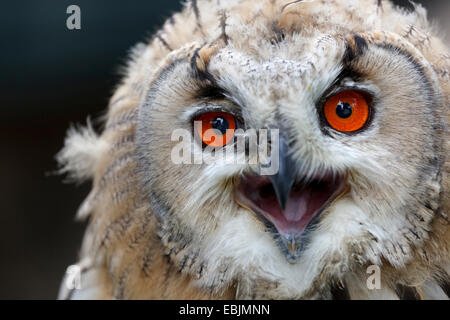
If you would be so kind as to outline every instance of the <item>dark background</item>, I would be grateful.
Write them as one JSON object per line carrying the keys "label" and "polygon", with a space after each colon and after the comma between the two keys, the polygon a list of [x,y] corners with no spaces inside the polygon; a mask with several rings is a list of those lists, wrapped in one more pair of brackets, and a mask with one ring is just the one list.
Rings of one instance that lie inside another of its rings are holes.
{"label": "dark background", "polygon": [[[128,50],[137,42],[147,39],[172,13],[180,8],[179,0],[150,1],[74,0],[70,1],[60,0],[27,1],[19,0],[2,4],[0,12],[0,88],[1,92],[0,143],[0,299],[56,299],[60,282],[66,267],[76,261],[85,225],[74,221],[76,209],[90,190],[89,183],[77,186],[62,183],[63,178],[53,173],[58,168],[53,156],[62,148],[65,132],[72,123],[85,123],[89,114],[94,120],[102,115],[115,85],[119,80],[118,70],[126,60]],[[448,23],[450,4],[449,0],[421,1],[430,11],[430,16]],[[76,3],[81,9],[81,30],[67,30],[66,25],[66,7]],[[409,1],[395,1],[407,5]]]}

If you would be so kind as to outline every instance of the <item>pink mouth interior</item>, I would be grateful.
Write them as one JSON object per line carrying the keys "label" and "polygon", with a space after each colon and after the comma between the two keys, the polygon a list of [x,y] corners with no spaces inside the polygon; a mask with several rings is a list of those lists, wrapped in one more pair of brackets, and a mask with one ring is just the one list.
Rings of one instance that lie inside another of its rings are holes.
{"label": "pink mouth interior", "polygon": [[323,178],[315,180],[305,184],[300,183],[293,186],[288,199],[285,210],[283,210],[279,204],[272,184],[267,177],[259,176],[244,176],[237,190],[237,201],[265,218],[273,224],[280,233],[287,234],[300,234],[317,215],[333,200],[343,191],[344,185],[344,178],[337,176],[328,175]]}

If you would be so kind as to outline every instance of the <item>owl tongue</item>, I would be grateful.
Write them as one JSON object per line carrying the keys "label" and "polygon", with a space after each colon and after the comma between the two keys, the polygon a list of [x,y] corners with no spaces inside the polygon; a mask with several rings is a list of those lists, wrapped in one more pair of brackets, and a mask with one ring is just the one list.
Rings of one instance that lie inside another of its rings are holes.
{"label": "owl tongue", "polygon": [[301,234],[314,218],[333,200],[343,191],[344,179],[340,178],[334,178],[332,174],[325,177],[308,183],[294,184],[288,196],[284,211],[281,207],[272,183],[267,177],[257,176],[245,176],[242,180],[237,191],[237,202],[250,209],[264,219],[272,223],[281,234],[286,235],[297,235]]}

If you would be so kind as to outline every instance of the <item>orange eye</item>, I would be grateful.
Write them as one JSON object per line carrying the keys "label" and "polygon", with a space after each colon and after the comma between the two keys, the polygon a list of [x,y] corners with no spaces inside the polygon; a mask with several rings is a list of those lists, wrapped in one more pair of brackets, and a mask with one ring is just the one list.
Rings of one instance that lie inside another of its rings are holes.
{"label": "orange eye", "polygon": [[353,90],[350,90],[339,93],[327,100],[324,106],[324,116],[329,125],[336,130],[342,132],[353,132],[362,128],[368,120],[370,110],[367,102],[363,95]]}
{"label": "orange eye", "polygon": [[195,126],[198,135],[201,139],[203,143],[209,146],[214,147],[222,147],[226,145],[232,141],[234,136],[236,127],[236,123],[235,119],[231,114],[220,112],[210,112],[199,115],[194,121],[199,122]]}

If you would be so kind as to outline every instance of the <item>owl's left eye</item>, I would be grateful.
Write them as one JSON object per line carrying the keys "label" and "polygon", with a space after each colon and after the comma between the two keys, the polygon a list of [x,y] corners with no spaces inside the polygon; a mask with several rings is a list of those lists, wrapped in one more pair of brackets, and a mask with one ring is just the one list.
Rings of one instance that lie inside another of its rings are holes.
{"label": "owl's left eye", "polygon": [[337,94],[328,99],[325,104],[323,110],[323,114],[328,124],[335,130],[348,133],[357,131],[363,128],[369,119],[370,111],[369,105],[365,97],[357,91],[353,90],[349,90]]}
{"label": "owl's left eye", "polygon": [[235,132],[236,126],[236,121],[233,115],[228,113],[220,112],[209,112],[202,114],[195,118],[193,122],[200,122],[201,126],[197,126],[197,133],[200,138],[205,145],[213,147],[222,147],[228,144],[233,140]]}

